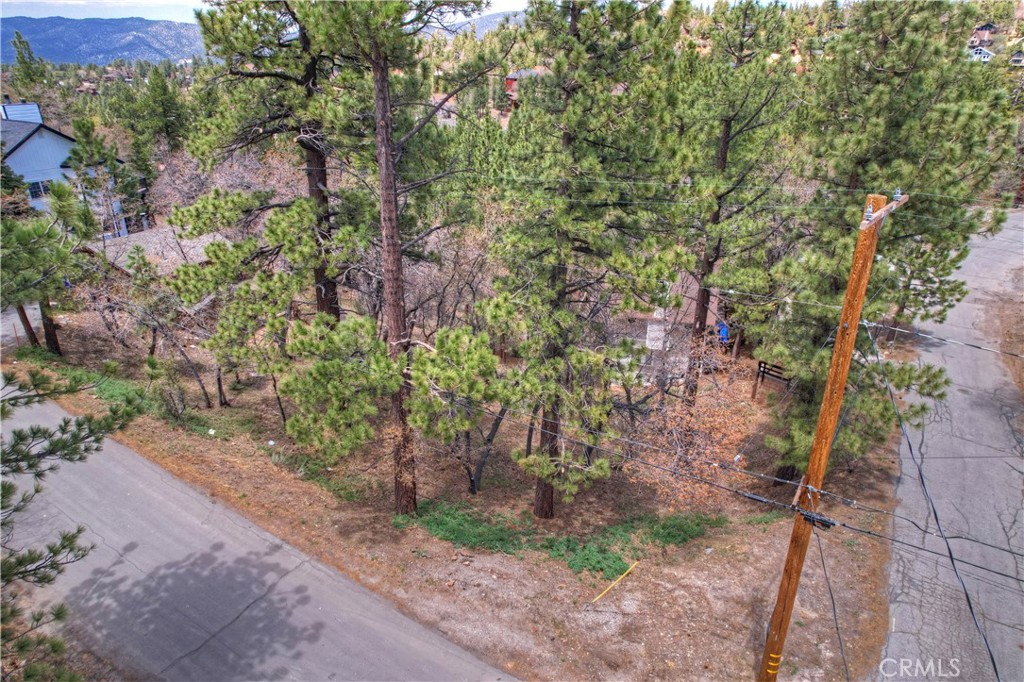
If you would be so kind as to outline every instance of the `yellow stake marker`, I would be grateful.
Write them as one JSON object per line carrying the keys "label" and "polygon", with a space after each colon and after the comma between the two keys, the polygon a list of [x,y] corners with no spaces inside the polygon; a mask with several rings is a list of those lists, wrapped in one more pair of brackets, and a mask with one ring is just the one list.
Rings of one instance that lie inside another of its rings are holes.
{"label": "yellow stake marker", "polygon": [[628,575],[639,562],[640,561],[635,561],[627,570],[601,593],[597,597],[592,600],[591,605],[595,603],[604,596],[616,585]]}

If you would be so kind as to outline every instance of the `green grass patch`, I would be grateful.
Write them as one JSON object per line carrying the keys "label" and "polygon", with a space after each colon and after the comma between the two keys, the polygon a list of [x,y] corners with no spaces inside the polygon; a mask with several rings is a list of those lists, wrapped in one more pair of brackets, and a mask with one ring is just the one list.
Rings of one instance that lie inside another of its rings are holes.
{"label": "green grass patch", "polygon": [[423,502],[414,517],[396,516],[393,523],[396,527],[403,528],[416,523],[436,537],[451,542],[454,546],[511,554],[515,554],[532,546],[533,527],[528,520],[524,522],[510,516],[500,515],[489,517],[469,509],[466,504],[453,504],[438,500]]}
{"label": "green grass patch", "polygon": [[[22,346],[16,350],[15,357],[20,360],[32,363],[53,371],[64,380],[79,383],[91,387],[87,389],[103,400],[112,403],[122,403],[141,394],[142,390],[139,382],[114,376],[85,368],[68,365],[63,357],[53,354],[41,347]],[[153,412],[154,404],[148,399],[143,402],[143,409],[147,412]]]}
{"label": "green grass patch", "polygon": [[700,514],[678,514],[660,518],[653,516],[638,516],[604,528],[589,537],[557,536],[535,541],[533,528],[528,518],[523,520],[504,515],[490,516],[471,510],[466,504],[453,504],[441,501],[429,501],[422,504],[415,516],[396,516],[393,521],[394,527],[403,528],[419,525],[436,537],[450,542],[456,546],[517,555],[521,550],[534,549],[547,553],[551,558],[564,562],[576,573],[588,572],[611,580],[629,568],[629,561],[642,558],[648,545],[681,545],[705,534],[708,528],[721,527],[728,521],[723,517],[710,517]]}
{"label": "green grass patch", "polygon": [[772,510],[763,514],[751,516],[744,519],[743,523],[750,525],[767,525],[783,519],[788,518],[789,515],[776,510]]}

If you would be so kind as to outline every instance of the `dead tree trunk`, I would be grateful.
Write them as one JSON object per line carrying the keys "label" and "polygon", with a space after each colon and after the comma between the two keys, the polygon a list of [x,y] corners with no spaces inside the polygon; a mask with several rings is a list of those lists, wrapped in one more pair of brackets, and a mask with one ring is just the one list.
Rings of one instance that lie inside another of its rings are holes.
{"label": "dead tree trunk", "polygon": [[197,368],[181,344],[174,339],[168,331],[164,329],[160,329],[161,333],[168,342],[175,348],[186,364],[196,381],[201,391],[206,408],[212,409],[212,401],[208,391]]}
{"label": "dead tree trunk", "polygon": [[278,389],[276,378],[275,374],[271,374],[272,385],[279,412],[281,416],[283,426],[287,427],[287,416]]}
{"label": "dead tree trunk", "polygon": [[507,406],[502,405],[498,413],[492,422],[491,427],[483,443],[482,450],[477,460],[476,466],[472,478],[471,489],[471,493],[475,494],[480,490],[484,468],[493,452],[494,448],[494,442],[508,410]]}

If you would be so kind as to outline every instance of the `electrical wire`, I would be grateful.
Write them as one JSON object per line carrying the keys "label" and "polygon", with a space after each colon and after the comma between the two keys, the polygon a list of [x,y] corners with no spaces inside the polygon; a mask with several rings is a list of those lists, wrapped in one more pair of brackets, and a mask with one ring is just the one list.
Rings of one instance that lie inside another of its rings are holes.
{"label": "electrical wire", "polygon": [[851,679],[849,668],[845,652],[835,598],[830,580],[820,537],[816,526],[812,525],[812,530],[816,539],[824,577],[830,599],[835,628],[844,670],[847,682]]}
{"label": "electrical wire", "polygon": [[869,338],[877,360],[878,365],[892,405],[896,413],[898,423],[907,445],[910,456],[918,472],[918,477],[923,494],[929,506],[938,531],[944,543],[946,551],[966,601],[968,609],[988,654],[997,681],[1001,679],[995,657],[985,632],[976,614],[973,602],[965,583],[957,567],[957,561],[950,543],[942,527],[937,508],[928,490],[923,470],[923,466],[915,454],[912,442],[903,419],[892,387],[888,380],[877,346],[869,334]]}

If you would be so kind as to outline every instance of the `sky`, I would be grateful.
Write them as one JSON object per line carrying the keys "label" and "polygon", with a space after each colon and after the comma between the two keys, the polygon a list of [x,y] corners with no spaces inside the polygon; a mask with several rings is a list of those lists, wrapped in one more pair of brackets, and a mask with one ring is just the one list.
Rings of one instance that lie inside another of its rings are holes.
{"label": "sky", "polygon": [[[76,19],[87,18],[110,18],[139,17],[156,20],[168,20],[192,23],[194,19],[194,10],[203,7],[203,3],[195,0],[0,0],[0,15],[5,16],[17,16],[40,17],[59,16]],[[524,9],[528,0],[491,0],[490,6],[484,13],[490,13]]]}

